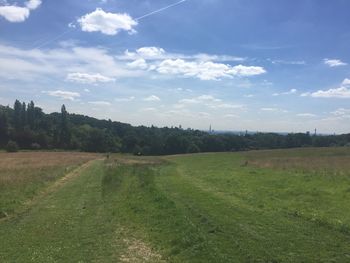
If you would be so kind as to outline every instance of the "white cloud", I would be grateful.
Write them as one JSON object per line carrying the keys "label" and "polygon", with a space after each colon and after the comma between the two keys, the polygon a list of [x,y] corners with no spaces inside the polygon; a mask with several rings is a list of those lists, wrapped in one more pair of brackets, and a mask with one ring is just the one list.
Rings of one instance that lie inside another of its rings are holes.
{"label": "white cloud", "polygon": [[311,113],[301,113],[296,115],[299,117],[304,117],[309,118],[316,117],[316,115]]}
{"label": "white cloud", "polygon": [[306,97],[311,95],[311,92],[303,92],[305,93],[301,93],[300,96],[302,97]]}
{"label": "white cloud", "polygon": [[250,66],[239,65],[232,67],[232,69],[228,72],[231,74],[235,76],[249,76],[260,75],[266,73],[266,71],[263,67],[255,66]]}
{"label": "white cloud", "polygon": [[328,58],[324,59],[324,63],[330,67],[333,67],[344,66],[348,64],[338,59],[326,59]]}
{"label": "white cloud", "polygon": [[268,59],[268,61],[269,61],[273,64],[277,65],[281,64],[282,65],[305,65],[306,63],[306,62],[301,60],[299,61],[294,61],[282,60],[278,60]]}
{"label": "white cloud", "polygon": [[68,27],[73,29],[77,27],[77,26],[74,22],[70,22],[69,24],[68,22]]}
{"label": "white cloud", "polygon": [[198,117],[203,118],[208,118],[212,115],[210,113],[204,112],[198,112]]}
{"label": "white cloud", "polygon": [[290,91],[282,93],[282,94],[287,95],[293,94],[297,93],[297,89],[291,89]]}
{"label": "white cloud", "polygon": [[37,8],[41,5],[41,0],[30,0],[26,2],[25,1],[25,6],[23,7],[15,5],[8,5],[0,6],[0,16],[2,16],[7,20],[10,22],[22,22],[26,20],[29,16],[31,10],[35,10]]}
{"label": "white cloud", "polygon": [[110,106],[111,104],[110,102],[104,101],[92,101],[87,103],[98,106]]}
{"label": "white cloud", "polygon": [[141,57],[148,58],[159,57],[165,54],[165,50],[161,48],[155,47],[143,47],[136,50],[137,54],[141,56]]}
{"label": "white cloud", "polygon": [[49,96],[58,97],[65,100],[69,100],[73,101],[77,98],[80,97],[80,94],[76,92],[66,91],[60,90],[57,90],[53,91],[43,91],[43,93],[45,93],[49,95]]}
{"label": "white cloud", "polygon": [[116,98],[115,101],[118,102],[129,102],[134,100],[136,98],[133,96],[129,96],[131,97],[123,98]]}
{"label": "white cloud", "polygon": [[202,80],[218,80],[224,78],[231,78],[235,76],[239,77],[244,76],[251,76],[258,75],[262,74],[266,72],[264,68],[260,67],[252,66],[245,66],[241,65],[233,66],[225,64],[217,63],[209,61],[205,62],[190,61],[186,61],[181,59],[171,60],[173,59],[166,59],[159,64],[156,68],[156,71],[162,74],[175,75],[182,75],[186,77],[193,77],[198,78]]}
{"label": "white cloud", "polygon": [[143,99],[145,101],[160,101],[161,100],[158,96],[154,95],[150,95],[150,96]]}
{"label": "white cloud", "polygon": [[118,56],[117,59],[131,61],[127,64],[129,68],[139,69],[151,71],[155,71],[161,74],[168,75],[175,75],[198,78],[202,80],[220,80],[224,78],[243,77],[247,77],[266,73],[266,71],[263,67],[255,66],[249,66],[239,65],[233,66],[229,64],[217,63],[220,61],[243,61],[246,59],[227,55],[217,55],[201,54],[188,55],[166,52],[163,48],[152,46],[147,47],[142,47],[133,52],[125,51],[124,55]]}
{"label": "white cloud", "polygon": [[307,93],[305,94],[315,98],[350,98],[350,89],[346,87],[339,87],[341,88],[337,88],[326,90],[319,90],[315,92],[307,94]]}
{"label": "white cloud", "polygon": [[89,32],[100,32],[107,35],[116,35],[121,31],[125,31],[131,34],[136,33],[134,28],[139,23],[129,15],[125,13],[121,14],[122,13],[113,13],[105,12],[102,8],[98,8],[92,12],[85,15],[78,19],[78,23],[80,24],[82,31]]}
{"label": "white cloud", "polygon": [[211,95],[202,95],[197,97],[189,99],[182,99],[178,102],[181,104],[196,104],[212,102],[221,102],[221,99],[218,99],[214,97]]}
{"label": "white cloud", "polygon": [[38,77],[42,78],[47,76],[65,79],[69,73],[80,72],[97,72],[103,76],[113,79],[121,77],[127,77],[141,75],[137,72],[129,69],[124,65],[120,64],[115,57],[106,50],[102,48],[93,48],[81,47],[73,45],[56,49],[43,50],[35,49],[28,50],[0,44],[0,78],[10,79],[33,80],[37,79]]}
{"label": "white cloud", "polygon": [[199,100],[204,101],[208,101],[221,102],[221,99],[218,99],[214,97],[211,95],[202,95],[196,98]]}
{"label": "white cloud", "polygon": [[274,96],[285,95],[289,95],[296,94],[297,93],[297,89],[292,89],[286,92],[278,93],[271,94]]}
{"label": "white cloud", "polygon": [[277,108],[261,108],[261,111],[268,111],[275,112],[280,110]]}
{"label": "white cloud", "polygon": [[0,6],[0,16],[2,16],[7,20],[10,22],[22,22],[26,20],[29,17],[30,11],[28,8],[15,6]]}
{"label": "white cloud", "polygon": [[239,118],[239,116],[232,114],[227,114],[222,117],[226,118]]}
{"label": "white cloud", "polygon": [[116,80],[113,78],[107,77],[102,75],[98,73],[94,74],[90,74],[86,73],[74,72],[76,73],[69,73],[66,78],[66,80],[73,82],[75,82],[85,84],[91,84],[102,83],[113,82]]}
{"label": "white cloud", "polygon": [[29,0],[29,1],[25,3],[26,7],[31,10],[35,10],[36,9],[41,5],[42,1],[40,0]]}
{"label": "white cloud", "polygon": [[119,59],[126,60],[134,60],[139,58],[143,58],[149,60],[158,60],[173,59],[177,59],[192,60],[205,62],[206,61],[226,62],[230,61],[239,62],[246,60],[245,58],[227,55],[216,55],[201,53],[192,55],[188,55],[176,53],[166,52],[163,48],[151,46],[147,47],[142,47],[138,49],[134,52],[131,52],[128,50],[125,51],[123,56],[118,56]]}
{"label": "white cloud", "polygon": [[134,61],[127,64],[128,67],[135,69],[140,69],[144,70],[148,68],[148,65],[144,58],[139,58]]}
{"label": "white cloud", "polygon": [[211,106],[211,108],[215,108],[228,109],[242,109],[245,107],[242,105],[238,105],[234,104],[222,103],[224,104],[220,104]]}
{"label": "white cloud", "polygon": [[153,112],[157,111],[157,109],[152,107],[147,107],[149,108],[144,108],[140,109],[140,111],[145,112]]}
{"label": "white cloud", "polygon": [[202,53],[198,54],[196,54],[192,56],[188,56],[184,55],[183,57],[189,59],[194,59],[200,61],[208,61],[227,62],[241,62],[246,60],[246,58],[239,57],[227,55],[213,55]]}
{"label": "white cloud", "polygon": [[264,112],[269,112],[288,113],[288,111],[286,110],[274,107],[264,107],[259,109]]}
{"label": "white cloud", "polygon": [[194,98],[195,99],[182,99],[179,101],[180,105],[183,104],[195,104],[200,103],[200,101]]}
{"label": "white cloud", "polygon": [[342,85],[345,86],[350,86],[350,79],[347,78],[343,80]]}
{"label": "white cloud", "polygon": [[340,108],[330,113],[340,119],[350,119],[350,109]]}
{"label": "white cloud", "polygon": [[346,98],[344,99],[350,98],[350,79],[346,79],[348,78],[344,79],[339,88],[333,88],[326,90],[319,90],[315,92],[306,92],[301,94],[302,97],[307,97],[309,96],[315,98]]}
{"label": "white cloud", "polygon": [[215,96],[209,95],[203,95],[196,97],[192,98],[188,98],[179,100],[177,104],[173,106],[178,109],[183,108],[187,105],[200,105],[208,107],[212,109],[244,109],[245,107],[244,105],[227,103],[226,102],[222,102],[222,100],[214,97]]}

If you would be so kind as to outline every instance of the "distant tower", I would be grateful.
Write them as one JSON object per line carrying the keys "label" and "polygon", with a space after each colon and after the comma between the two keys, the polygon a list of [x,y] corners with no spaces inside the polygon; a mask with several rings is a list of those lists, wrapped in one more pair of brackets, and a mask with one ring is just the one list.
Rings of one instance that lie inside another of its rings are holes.
{"label": "distant tower", "polygon": [[212,133],[212,127],[210,123],[209,132],[210,133]]}
{"label": "distant tower", "polygon": [[318,135],[317,134],[317,129],[315,127],[314,136]]}

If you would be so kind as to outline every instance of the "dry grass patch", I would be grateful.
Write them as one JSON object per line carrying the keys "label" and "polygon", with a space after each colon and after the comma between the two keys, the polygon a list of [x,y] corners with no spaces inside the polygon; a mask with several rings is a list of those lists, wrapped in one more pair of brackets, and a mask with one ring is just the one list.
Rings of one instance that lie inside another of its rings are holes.
{"label": "dry grass patch", "polygon": [[109,167],[124,165],[159,165],[165,162],[166,162],[166,160],[160,157],[148,156],[139,156],[127,155],[115,154],[117,155],[112,155],[110,158],[106,159],[106,166]]}
{"label": "dry grass patch", "polygon": [[270,151],[254,151],[244,154],[246,161],[245,165],[252,165],[261,168],[267,168],[283,170],[290,170],[304,172],[313,172],[324,173],[328,175],[350,175],[350,148],[309,148],[307,149],[295,149],[280,151],[282,150]]}

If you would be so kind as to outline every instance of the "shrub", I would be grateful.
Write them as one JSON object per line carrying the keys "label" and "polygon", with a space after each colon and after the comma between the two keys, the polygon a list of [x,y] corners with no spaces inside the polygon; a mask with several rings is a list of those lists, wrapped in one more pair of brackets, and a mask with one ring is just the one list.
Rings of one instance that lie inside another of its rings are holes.
{"label": "shrub", "polygon": [[19,147],[18,146],[16,142],[10,140],[7,144],[5,148],[7,152],[17,152]]}
{"label": "shrub", "polygon": [[32,143],[31,145],[31,149],[33,150],[37,150],[41,149],[41,148],[40,144],[36,143]]}
{"label": "shrub", "polygon": [[196,144],[192,143],[188,146],[187,151],[187,153],[199,153],[200,151],[200,149]]}

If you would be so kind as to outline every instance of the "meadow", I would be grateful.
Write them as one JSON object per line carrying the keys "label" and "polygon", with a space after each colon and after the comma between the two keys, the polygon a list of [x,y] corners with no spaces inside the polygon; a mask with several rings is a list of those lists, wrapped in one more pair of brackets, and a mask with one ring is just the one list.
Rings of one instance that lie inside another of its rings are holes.
{"label": "meadow", "polygon": [[15,210],[21,208],[24,204],[37,195],[40,191],[44,189],[51,183],[55,181],[85,162],[97,158],[97,154],[81,153],[49,152],[28,152],[10,153],[0,152],[0,218],[13,214]]}
{"label": "meadow", "polygon": [[[58,176],[45,181],[44,187],[39,181],[41,177],[47,178],[49,173],[45,175],[30,172],[24,180],[34,185],[39,184],[41,189],[49,189],[44,196],[40,190],[34,194],[40,197],[26,209],[16,212],[0,221],[0,262],[350,262],[350,158],[350,148],[306,148],[300,149],[181,155],[158,157],[139,157],[124,155],[115,155],[103,160],[97,155],[90,155],[75,159],[69,157],[65,167],[73,166],[75,170],[57,172]],[[24,157],[13,162],[23,163],[22,170],[33,164]],[[10,206],[2,200],[8,200],[1,195],[1,208]],[[0,162],[1,172],[9,162]],[[41,156],[40,161],[46,163],[48,156]],[[12,170],[13,176],[19,176],[18,170]],[[12,190],[22,185],[12,183]],[[34,197],[31,195],[23,195],[22,199]]]}

